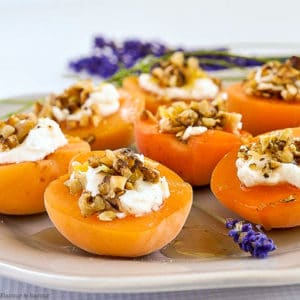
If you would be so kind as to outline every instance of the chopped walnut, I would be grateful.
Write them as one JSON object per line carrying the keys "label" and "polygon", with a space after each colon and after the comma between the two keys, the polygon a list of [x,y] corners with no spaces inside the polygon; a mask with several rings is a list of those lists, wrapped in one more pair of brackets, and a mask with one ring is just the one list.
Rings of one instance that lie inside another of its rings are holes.
{"label": "chopped walnut", "polygon": [[[97,127],[102,120],[102,116],[98,106],[94,103],[92,104],[88,101],[93,94],[93,93],[101,91],[101,85],[95,87],[90,79],[84,81],[80,81],[68,88],[62,93],[58,95],[51,94],[45,100],[44,104],[36,103],[34,110],[35,114],[40,117],[47,117],[53,119],[59,123],[63,123],[67,129],[71,129],[79,127],[86,127],[91,125]],[[85,139],[90,142],[94,141],[94,136],[89,136]]]}
{"label": "chopped walnut", "polygon": [[[209,76],[200,68],[198,59],[194,57],[185,58],[183,52],[176,52],[166,61],[162,60],[159,65],[154,67],[151,72],[152,77],[156,80],[159,86],[163,88],[170,87],[182,87],[191,83],[198,78],[206,78]],[[221,84],[219,80],[215,78],[211,78],[216,85],[220,86]]]}
{"label": "chopped walnut", "polygon": [[56,95],[52,94],[47,97],[44,104],[37,103],[34,110],[35,114],[40,117],[48,117],[60,123],[64,121],[66,122],[66,128],[71,129],[77,127],[84,127],[90,124],[89,116],[83,114],[79,121],[71,119],[67,120],[67,116],[80,112],[83,105],[86,101],[94,89],[93,85],[91,81],[79,81],[74,85],[67,89],[60,95]]}
{"label": "chopped walnut", "polygon": [[246,145],[242,145],[238,153],[238,157],[247,160],[254,159],[260,163],[258,164],[252,163],[251,168],[255,170],[259,170],[263,173],[265,177],[268,177],[271,172],[279,167],[281,163],[291,163],[298,164],[300,157],[300,139],[294,137],[291,129],[285,129],[287,130],[276,131],[260,136],[257,142]]}
{"label": "chopped walnut", "polygon": [[90,193],[88,192],[83,192],[80,197],[79,200],[79,205],[81,212],[84,216],[86,216],[94,214],[95,211],[100,211],[105,209],[105,201],[100,196],[92,197]]}
{"label": "chopped walnut", "polygon": [[[73,162],[73,172],[71,176],[65,183],[71,194],[79,194],[79,208],[83,216],[98,214],[99,219],[103,221],[110,221],[119,216],[124,214],[118,198],[128,190],[134,189],[135,182],[141,180],[152,183],[158,183],[160,179],[160,173],[153,167],[157,166],[149,162],[144,162],[142,158],[130,149],[121,149],[116,151],[106,150],[104,155],[95,155],[90,157],[86,163],[81,164],[78,162]],[[99,174],[100,182],[97,188],[97,194],[93,196],[92,193],[86,190],[86,172],[90,169]]]}
{"label": "chopped walnut", "polygon": [[191,130],[191,128],[199,128],[198,132],[204,132],[202,128],[228,131],[238,135],[241,128],[241,115],[236,113],[230,113],[219,109],[225,106],[221,104],[221,99],[223,96],[219,95],[219,99],[212,102],[205,100],[192,102],[188,104],[184,102],[176,102],[167,107],[161,106],[158,111],[158,123],[160,132],[175,134],[179,140],[186,140],[186,130]]}
{"label": "chopped walnut", "polygon": [[99,215],[99,219],[103,221],[111,221],[117,217],[116,213],[113,211],[108,210],[108,211],[101,212]]}
{"label": "chopped walnut", "polygon": [[246,94],[251,95],[267,98],[281,99],[285,101],[300,101],[300,71],[298,67],[299,65],[299,58],[293,57],[292,58],[283,63],[277,61],[273,61],[269,62],[255,70],[251,71],[248,75],[244,83],[244,90]]}
{"label": "chopped walnut", "polygon": [[34,114],[18,114],[10,116],[6,121],[0,121],[0,151],[7,151],[11,149],[16,147],[23,142],[29,133],[31,129],[35,127],[37,123],[37,119]]}

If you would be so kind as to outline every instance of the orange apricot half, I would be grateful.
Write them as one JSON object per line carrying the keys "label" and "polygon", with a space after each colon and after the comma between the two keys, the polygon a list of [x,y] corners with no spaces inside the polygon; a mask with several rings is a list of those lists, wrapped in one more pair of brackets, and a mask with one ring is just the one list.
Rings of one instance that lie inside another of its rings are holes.
{"label": "orange apricot half", "polygon": [[255,135],[271,131],[273,130],[300,126],[300,102],[288,102],[283,100],[269,99],[249,95],[245,94],[241,83],[240,83],[227,87],[228,97],[228,110],[232,112],[242,113],[243,129]]}
{"label": "orange apricot half", "polygon": [[[237,157],[238,147],[226,155],[217,165],[212,175],[211,186],[212,191],[218,200],[228,208],[236,213],[245,219],[257,224],[263,225],[266,229],[275,228],[280,228],[300,226],[300,189],[289,184],[267,185],[259,185],[251,187],[244,187],[237,176],[237,169],[235,164]],[[294,128],[293,132],[295,136],[300,137],[300,128]],[[287,200],[292,196],[292,201]]]}
{"label": "orange apricot half", "polygon": [[15,215],[23,215],[39,213],[45,211],[43,196],[45,189],[50,182],[67,172],[69,163],[74,156],[81,152],[85,152],[90,150],[88,143],[74,137],[70,137],[68,140],[68,144],[59,148],[53,153],[41,160],[32,162],[25,162],[0,165],[0,213]]}
{"label": "orange apricot half", "polygon": [[[78,203],[79,196],[71,195],[68,188],[64,184],[69,175],[63,176],[51,183],[46,190],[45,195],[45,206],[50,218],[58,230],[69,240],[78,247],[94,254],[127,257],[135,257],[145,255],[155,251],[161,248],[175,238],[183,226],[191,207],[192,201],[192,189],[190,185],[186,183],[176,174],[164,166],[159,164],[157,168],[160,172],[161,176],[165,176],[169,185],[170,195],[164,202],[160,209],[139,217],[130,216],[120,219],[114,219],[111,221],[102,221],[95,215],[85,217],[81,215]],[[104,155],[104,152],[99,151],[81,154],[73,159],[76,161],[84,162],[93,154]]]}
{"label": "orange apricot half", "polygon": [[174,134],[160,132],[156,121],[149,118],[147,119],[141,118],[136,122],[135,131],[135,135],[137,147],[141,153],[165,165],[174,171],[193,186],[209,185],[211,175],[214,168],[220,159],[235,146],[242,144],[241,136],[236,135],[231,133],[219,130],[208,130],[200,135],[196,136],[192,136],[184,143],[176,138]]}
{"label": "orange apricot half", "polygon": [[142,111],[144,107],[143,99],[136,97],[131,97],[123,90],[119,90],[120,96],[120,109],[115,113],[102,119],[97,127],[91,125],[84,127],[79,127],[68,129],[64,121],[60,125],[63,132],[68,135],[77,136],[84,140],[90,141],[91,148],[94,150],[113,149],[130,146],[134,140],[134,121]]}
{"label": "orange apricot half", "polygon": [[173,102],[171,101],[163,98],[153,93],[147,91],[141,88],[138,82],[138,77],[132,76],[128,77],[123,80],[123,88],[130,93],[133,97],[141,99],[144,101],[145,105],[145,109],[151,111],[154,115],[157,111],[159,106],[164,105],[168,105]]}

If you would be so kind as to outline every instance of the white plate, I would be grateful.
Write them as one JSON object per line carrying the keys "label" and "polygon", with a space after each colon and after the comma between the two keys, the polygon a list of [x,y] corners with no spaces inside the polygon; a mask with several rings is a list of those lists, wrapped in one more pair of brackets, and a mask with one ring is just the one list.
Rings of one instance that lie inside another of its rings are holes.
{"label": "white plate", "polygon": [[[90,255],[73,246],[58,233],[49,220],[46,214],[24,217],[17,217],[1,216],[0,231],[0,274],[30,283],[53,288],[74,291],[97,292],[130,292],[180,290],[229,287],[278,285],[300,283],[300,229],[273,232],[272,235],[278,247],[277,251],[271,254],[269,258],[261,260],[252,258],[240,251],[227,235],[223,225],[204,214],[197,208],[193,207],[190,217],[179,237],[163,250],[148,256],[137,259],[120,259]],[[195,191],[194,205],[201,205],[224,216],[233,216],[220,205],[211,195],[207,188]]]}
{"label": "white plate", "polygon": [[[255,259],[240,251],[237,245],[228,236],[223,224],[211,218],[195,206],[201,206],[223,217],[235,217],[232,213],[220,205],[207,188],[194,190],[194,206],[184,228],[177,238],[169,245],[160,251],[148,256],[137,259],[128,259],[105,257],[91,255],[75,247],[57,232],[46,214],[24,217],[0,216],[0,274],[11,278],[46,287],[73,291],[96,292],[111,292],[177,291],[182,290],[233,287],[283,285],[300,283],[300,229],[278,230],[269,233],[279,248],[267,258],[262,260]],[[13,108],[1,104],[1,114]]]}

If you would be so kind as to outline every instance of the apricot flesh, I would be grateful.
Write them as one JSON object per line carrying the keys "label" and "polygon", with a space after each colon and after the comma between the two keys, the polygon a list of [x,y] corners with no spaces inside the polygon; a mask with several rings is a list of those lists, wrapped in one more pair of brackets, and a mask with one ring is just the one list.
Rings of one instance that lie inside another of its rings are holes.
{"label": "apricot flesh", "polygon": [[245,94],[241,83],[240,83],[227,87],[228,97],[228,111],[235,112],[242,114],[243,129],[255,135],[271,131],[273,130],[300,126],[300,102],[289,102],[279,99],[267,99],[262,97],[258,97]]}
{"label": "apricot flesh", "polygon": [[[238,214],[243,218],[252,222],[263,226],[268,229],[275,228],[295,227],[300,225],[300,189],[296,187],[286,183],[274,185],[259,185],[251,187],[244,187],[237,176],[237,169],[235,165],[238,147],[226,155],[217,165],[212,175],[211,186],[212,191],[218,200],[228,208]],[[300,128],[293,128],[294,135],[300,138]],[[291,195],[294,200],[287,201]]]}
{"label": "apricot flesh", "polygon": [[[69,175],[66,175],[52,182],[45,191],[45,204],[49,217],[60,232],[75,245],[82,249],[95,254],[128,257],[135,257],[145,255],[155,251],[161,248],[174,239],[181,229],[187,217],[191,207],[192,201],[192,191],[191,186],[183,181],[180,177],[170,170],[162,165],[157,165],[162,177],[165,176],[168,182],[170,191],[170,195],[158,211],[152,212],[140,217],[128,216],[122,219],[115,219],[108,222],[99,220],[96,215],[85,217],[81,215],[78,205],[78,195],[71,195],[68,188],[63,184]],[[79,161],[85,161],[91,154],[87,154],[78,155],[74,160]]]}
{"label": "apricot flesh", "polygon": [[150,158],[159,162],[165,165],[174,171],[193,186],[209,185],[211,175],[214,168],[220,159],[235,146],[242,144],[241,137],[228,132],[217,130],[209,130],[198,136],[193,136],[188,139],[187,143],[178,140],[174,134],[164,133],[159,132],[157,123],[150,119],[144,120],[142,118],[136,122],[135,131],[136,144],[139,151]]}
{"label": "apricot flesh", "polygon": [[9,164],[4,164],[0,165],[0,213],[15,215],[23,215],[39,213],[45,211],[43,196],[45,189],[50,182],[67,172],[69,163],[73,157],[75,155],[81,152],[85,152],[90,150],[88,143],[76,138],[70,137],[66,145],[57,149],[54,153],[48,155],[45,159],[33,162],[25,162]]}
{"label": "apricot flesh", "polygon": [[69,129],[63,121],[60,125],[63,132],[68,135],[77,136],[84,140],[90,141],[91,148],[93,150],[116,149],[129,146],[134,142],[134,122],[144,108],[144,104],[143,99],[132,97],[124,91],[120,90],[120,107],[117,112],[102,119],[97,127],[91,125],[84,127],[78,127]]}

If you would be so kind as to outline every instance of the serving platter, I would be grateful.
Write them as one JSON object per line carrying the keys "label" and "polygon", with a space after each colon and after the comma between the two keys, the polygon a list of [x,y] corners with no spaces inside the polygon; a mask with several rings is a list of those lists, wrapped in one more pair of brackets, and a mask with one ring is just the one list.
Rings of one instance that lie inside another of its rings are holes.
{"label": "serving platter", "polygon": [[[49,219],[46,213],[38,215],[17,217],[13,216],[0,215],[0,275],[50,288],[74,291],[91,292],[107,292],[111,293],[126,292],[176,291],[183,290],[234,287],[283,285],[300,283],[300,228],[284,230],[273,230],[268,233],[277,246],[277,250],[271,253],[267,259],[256,259],[241,251],[228,235],[224,224],[203,211],[205,210],[221,217],[238,217],[221,205],[210,192],[209,187],[194,189],[194,195],[193,206],[189,217],[183,229],[176,239],[159,251],[150,255],[139,258],[131,259],[104,257],[89,254],[79,249],[66,240],[55,228]],[[8,105],[1,103],[1,115],[19,107],[12,104]],[[15,97],[16,100],[37,99],[42,95],[28,95],[24,97]]]}
{"label": "serving platter", "polygon": [[59,234],[45,214],[23,217],[0,216],[0,274],[11,278],[46,287],[73,291],[96,292],[122,292],[167,291],[229,287],[282,285],[300,283],[300,229],[280,230],[275,231],[270,234],[279,248],[266,259],[261,260],[255,259],[240,251],[227,235],[223,225],[202,212],[197,206],[203,207],[221,216],[235,216],[219,204],[206,187],[195,191],[193,208],[183,230],[173,242],[160,251],[141,258],[129,259],[96,256],[87,253],[75,247]]}

